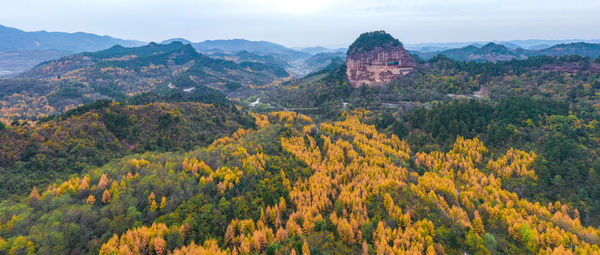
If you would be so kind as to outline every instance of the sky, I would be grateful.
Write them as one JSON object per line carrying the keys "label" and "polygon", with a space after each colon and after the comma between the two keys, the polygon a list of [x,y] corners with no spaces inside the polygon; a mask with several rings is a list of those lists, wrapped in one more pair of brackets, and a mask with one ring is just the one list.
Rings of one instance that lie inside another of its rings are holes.
{"label": "sky", "polygon": [[180,37],[196,42],[205,40],[241,38],[251,40],[266,40],[292,47],[324,46],[329,47],[347,47],[362,31],[385,30],[405,43],[486,41],[499,40],[532,39],[600,39],[600,0],[375,0],[0,0],[0,24],[28,31],[86,32],[128,39],[159,42],[166,39]]}

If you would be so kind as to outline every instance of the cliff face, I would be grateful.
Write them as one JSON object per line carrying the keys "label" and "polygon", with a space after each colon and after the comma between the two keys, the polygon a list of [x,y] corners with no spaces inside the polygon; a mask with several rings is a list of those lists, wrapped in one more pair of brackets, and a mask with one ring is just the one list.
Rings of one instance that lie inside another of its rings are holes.
{"label": "cliff face", "polygon": [[368,86],[382,86],[397,78],[410,72],[416,67],[416,61],[403,47],[401,43],[390,35],[382,31],[363,33],[350,47],[347,54],[346,67],[347,76],[351,86],[358,87],[364,84]]}

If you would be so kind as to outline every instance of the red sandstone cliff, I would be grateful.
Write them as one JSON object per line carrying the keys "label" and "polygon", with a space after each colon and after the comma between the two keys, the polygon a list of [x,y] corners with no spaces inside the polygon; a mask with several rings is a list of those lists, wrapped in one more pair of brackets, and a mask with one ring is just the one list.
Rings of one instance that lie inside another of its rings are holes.
{"label": "red sandstone cliff", "polygon": [[415,60],[403,47],[399,41],[383,31],[376,31],[363,34],[351,45],[347,53],[346,70],[348,79],[353,87],[358,87],[364,84],[368,86],[379,86],[384,85],[397,78],[410,72],[415,68],[417,64]]}

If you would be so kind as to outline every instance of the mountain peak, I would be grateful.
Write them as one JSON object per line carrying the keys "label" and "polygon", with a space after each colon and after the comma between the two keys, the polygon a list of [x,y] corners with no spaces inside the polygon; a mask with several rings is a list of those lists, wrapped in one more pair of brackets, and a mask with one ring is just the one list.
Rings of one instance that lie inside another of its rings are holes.
{"label": "mountain peak", "polygon": [[481,49],[494,49],[507,48],[503,45],[494,43],[495,42],[490,42],[486,44],[481,47]]}
{"label": "mountain peak", "polygon": [[172,39],[168,39],[161,42],[160,44],[169,44],[175,42],[180,42],[184,44],[190,44],[194,43],[186,39],[182,38],[170,38]]}
{"label": "mountain peak", "polygon": [[187,44],[183,45],[181,42],[174,42],[170,44],[177,43],[178,43],[182,44],[182,47],[177,51],[184,55],[192,56],[196,57],[200,55],[199,54],[191,44]]}
{"label": "mountain peak", "polygon": [[364,84],[370,86],[378,86],[386,84],[395,79],[412,71],[416,66],[416,60],[407,52],[399,41],[383,31],[375,31],[361,34],[355,42],[350,46],[347,54],[346,67],[346,73],[351,85],[355,87],[361,86]]}

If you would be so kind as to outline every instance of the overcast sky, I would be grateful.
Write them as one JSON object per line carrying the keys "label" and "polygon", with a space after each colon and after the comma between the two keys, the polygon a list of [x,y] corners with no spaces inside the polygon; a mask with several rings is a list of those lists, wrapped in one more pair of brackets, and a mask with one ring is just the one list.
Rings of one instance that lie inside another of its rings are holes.
{"label": "overcast sky", "polygon": [[600,0],[376,0],[66,0],[0,0],[0,24],[28,31],[40,30],[74,32],[81,31],[123,38],[156,42],[175,37],[182,37],[195,42],[210,39],[223,39],[240,38],[252,40],[266,40],[293,47],[320,45],[331,47],[347,47],[361,32],[384,29],[405,43],[481,41],[523,39],[600,39]]}

